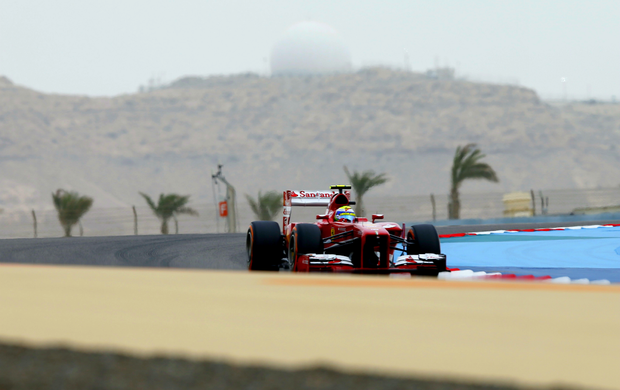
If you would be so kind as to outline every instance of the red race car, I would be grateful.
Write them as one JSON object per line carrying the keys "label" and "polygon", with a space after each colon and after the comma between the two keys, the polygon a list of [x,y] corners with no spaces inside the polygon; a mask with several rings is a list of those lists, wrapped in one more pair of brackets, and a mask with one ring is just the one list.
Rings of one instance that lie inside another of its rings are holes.
{"label": "red race car", "polygon": [[[275,270],[286,269],[298,272],[340,272],[374,274],[408,273],[418,275],[435,275],[446,270],[446,256],[441,254],[439,237],[434,226],[427,224],[413,225],[407,231],[404,225],[388,222],[375,223],[383,218],[383,214],[373,214],[371,222],[366,218],[355,218],[353,210],[348,207],[356,203],[350,200],[350,186],[346,185],[329,186],[331,191],[285,191],[283,195],[283,223],[282,231],[276,221],[255,221],[251,223],[247,233],[246,242],[248,257],[248,269],[253,270]],[[327,207],[325,214],[317,215],[317,223],[291,223],[292,206],[312,206]]]}

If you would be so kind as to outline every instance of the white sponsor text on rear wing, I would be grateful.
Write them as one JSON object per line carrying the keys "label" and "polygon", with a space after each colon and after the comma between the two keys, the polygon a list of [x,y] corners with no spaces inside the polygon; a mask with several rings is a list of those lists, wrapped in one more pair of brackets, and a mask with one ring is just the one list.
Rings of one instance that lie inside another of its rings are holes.
{"label": "white sponsor text on rear wing", "polygon": [[[287,190],[283,192],[283,233],[286,234],[287,229],[290,224],[292,206],[311,207],[327,207],[333,195],[338,193],[338,190],[320,191],[292,190]],[[345,194],[350,198],[350,192],[346,190]]]}

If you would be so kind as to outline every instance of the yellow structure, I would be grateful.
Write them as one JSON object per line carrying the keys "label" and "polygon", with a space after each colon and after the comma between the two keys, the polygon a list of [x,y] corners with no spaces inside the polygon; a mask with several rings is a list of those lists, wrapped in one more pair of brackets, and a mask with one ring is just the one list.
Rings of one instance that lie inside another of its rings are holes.
{"label": "yellow structure", "polygon": [[503,213],[505,217],[526,217],[533,216],[534,213],[532,207],[532,199],[530,193],[526,192],[514,192],[503,195],[504,211]]}

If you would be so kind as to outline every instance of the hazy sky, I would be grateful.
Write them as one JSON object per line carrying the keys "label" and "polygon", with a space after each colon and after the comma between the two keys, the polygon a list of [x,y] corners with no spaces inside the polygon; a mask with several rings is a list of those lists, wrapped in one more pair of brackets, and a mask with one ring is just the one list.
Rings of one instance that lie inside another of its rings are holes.
{"label": "hazy sky", "polygon": [[620,100],[620,1],[520,0],[516,1],[462,0],[393,1],[383,0],[225,1],[187,0],[0,0],[0,73],[17,83],[45,92],[96,95],[112,95],[134,92],[151,77],[160,76],[167,82],[186,75],[228,74],[251,71],[267,74],[270,49],[290,25],[303,20],[323,21],[338,30],[349,46],[355,67],[380,64],[403,67],[404,49],[409,52],[412,70],[423,71],[432,67],[438,58],[440,65],[456,66],[457,74],[488,81],[516,82],[535,89],[544,96],[563,96],[561,78],[565,76],[568,95],[583,99],[588,95],[608,99],[614,94]]}

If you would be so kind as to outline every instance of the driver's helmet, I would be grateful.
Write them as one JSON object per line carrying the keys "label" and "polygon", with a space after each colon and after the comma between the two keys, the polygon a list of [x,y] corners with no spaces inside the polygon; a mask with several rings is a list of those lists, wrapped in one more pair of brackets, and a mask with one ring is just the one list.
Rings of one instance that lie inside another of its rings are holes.
{"label": "driver's helmet", "polygon": [[339,222],[348,222],[352,223],[355,222],[356,218],[355,212],[351,207],[347,206],[344,206],[337,209],[335,214],[334,217],[334,221]]}

